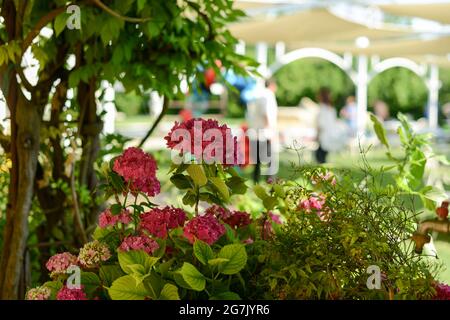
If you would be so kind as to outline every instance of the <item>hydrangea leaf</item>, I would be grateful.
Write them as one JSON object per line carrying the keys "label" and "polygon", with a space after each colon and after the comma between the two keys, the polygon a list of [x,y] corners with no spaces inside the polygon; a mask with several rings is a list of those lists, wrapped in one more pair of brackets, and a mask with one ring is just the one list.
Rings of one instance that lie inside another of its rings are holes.
{"label": "hydrangea leaf", "polygon": [[175,285],[171,284],[167,283],[169,284],[165,284],[160,294],[159,300],[180,300],[179,294],[178,293],[178,289]]}
{"label": "hydrangea leaf", "polygon": [[184,262],[184,263],[180,271],[179,271],[182,276],[184,281],[188,284],[191,289],[197,291],[201,291],[205,289],[206,281],[206,280],[204,276],[201,272],[199,272],[197,268],[191,264],[186,262]]}
{"label": "hydrangea leaf", "polygon": [[210,297],[210,300],[241,300],[240,296],[236,293],[229,291],[225,292],[224,292],[213,295],[215,296]]}
{"label": "hydrangea leaf", "polygon": [[194,254],[199,261],[204,265],[206,265],[210,259],[214,258],[214,254],[210,246],[206,243],[202,241],[197,239],[194,243],[193,248]]}
{"label": "hydrangea leaf", "polygon": [[245,266],[247,262],[247,254],[244,245],[240,244],[231,244],[223,247],[219,253],[217,257],[222,258],[229,259],[229,261],[221,265],[219,269],[221,273],[229,275],[235,274],[242,270]]}
{"label": "hydrangea leaf", "polygon": [[143,284],[138,284],[132,276],[126,275],[115,280],[112,285],[108,290],[109,295],[112,300],[143,300],[149,295]]}
{"label": "hydrangea leaf", "polygon": [[205,174],[201,165],[195,164],[191,164],[186,169],[189,175],[193,180],[195,184],[199,187],[201,187],[207,184],[208,180]]}
{"label": "hydrangea leaf", "polygon": [[[119,263],[123,271],[127,274],[147,274],[150,270],[156,263],[160,258],[150,256],[145,252],[141,250],[132,250],[127,252],[119,251],[118,256]],[[143,269],[137,269],[135,265],[141,265]]]}

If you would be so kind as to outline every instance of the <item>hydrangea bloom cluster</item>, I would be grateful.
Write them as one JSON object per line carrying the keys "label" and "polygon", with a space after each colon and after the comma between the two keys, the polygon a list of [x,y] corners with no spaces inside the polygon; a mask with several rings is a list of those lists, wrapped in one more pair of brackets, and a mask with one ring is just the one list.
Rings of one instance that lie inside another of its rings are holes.
{"label": "hydrangea bloom cluster", "polygon": [[140,191],[145,193],[150,196],[154,196],[160,192],[160,183],[156,177],[157,163],[151,155],[144,152],[138,148],[131,147],[125,150],[123,154],[114,161],[113,170],[124,178],[125,182],[130,185],[130,189],[134,194]]}
{"label": "hydrangea bloom cluster", "polygon": [[51,294],[51,289],[47,287],[43,286],[40,286],[40,287],[29,289],[26,295],[26,300],[47,300],[50,298]]}
{"label": "hydrangea bloom cluster", "polygon": [[137,236],[129,236],[125,238],[119,247],[119,249],[123,251],[138,250],[142,250],[146,252],[151,255],[154,251],[156,251],[159,247],[158,243],[154,240],[144,235],[141,235]]}
{"label": "hydrangea bloom cluster", "polygon": [[212,215],[223,222],[235,229],[243,227],[249,225],[252,221],[250,216],[247,212],[239,211],[231,211],[217,205],[213,205],[205,210],[205,215]]}
{"label": "hydrangea bloom cluster", "polygon": [[108,248],[105,244],[101,243],[97,240],[87,243],[81,248],[78,256],[78,260],[80,264],[84,267],[89,268],[93,268],[97,267],[100,263],[108,260],[112,256]]}
{"label": "hydrangea bloom cluster", "polygon": [[185,211],[179,208],[175,208],[170,206],[167,206],[163,208],[155,208],[150,211],[143,214],[141,216],[140,228],[147,231],[152,235],[159,238],[166,238],[169,231],[180,226],[183,226],[186,220],[186,215]]}
{"label": "hydrangea bloom cluster", "polygon": [[167,141],[167,146],[171,149],[183,152],[184,154],[189,153],[195,156],[198,161],[203,160],[210,164],[214,162],[229,165],[237,164],[238,147],[237,146],[237,138],[231,134],[231,129],[226,125],[219,125],[218,120],[208,119],[194,118],[181,123],[176,122],[169,133],[164,139]]}
{"label": "hydrangea bloom cluster", "polygon": [[113,215],[110,209],[106,210],[100,214],[99,219],[99,227],[101,228],[105,228],[110,226],[114,226],[119,223],[125,224],[125,225],[130,223],[132,221],[132,217],[131,213],[127,210],[122,210],[122,212],[117,215]]}
{"label": "hydrangea bloom cluster", "polygon": [[194,243],[196,238],[197,239],[201,240],[211,245],[217,241],[226,231],[225,227],[218,221],[218,219],[211,215],[207,215],[203,216],[198,216],[192,219],[188,222],[184,228],[184,236],[188,239],[190,243]]}
{"label": "hydrangea bloom cluster", "polygon": [[436,294],[434,298],[436,300],[450,300],[450,286],[442,283],[437,283],[433,285],[436,291]]}
{"label": "hydrangea bloom cluster", "polygon": [[206,209],[205,211],[205,215],[212,215],[219,219],[219,220],[223,220],[228,218],[231,216],[231,212],[227,209],[218,205],[214,204]]}
{"label": "hydrangea bloom cluster", "polygon": [[77,257],[68,252],[62,252],[64,253],[57,254],[53,256],[48,260],[46,264],[46,268],[51,272],[51,277],[52,277],[59,274],[64,274],[68,268],[72,265],[77,265]]}
{"label": "hydrangea bloom cluster", "polygon": [[88,300],[86,294],[83,290],[83,286],[79,289],[74,288],[70,289],[65,284],[58,292],[56,296],[57,301],[58,300]]}

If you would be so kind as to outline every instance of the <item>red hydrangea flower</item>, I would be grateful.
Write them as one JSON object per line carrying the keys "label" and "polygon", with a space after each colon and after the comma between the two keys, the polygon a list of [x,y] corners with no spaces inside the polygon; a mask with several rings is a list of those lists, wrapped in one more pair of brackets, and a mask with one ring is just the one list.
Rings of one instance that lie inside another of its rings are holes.
{"label": "red hydrangea flower", "polygon": [[435,282],[434,287],[436,291],[436,294],[434,298],[434,300],[450,300],[450,286],[442,283],[436,283]]}
{"label": "red hydrangea flower", "polygon": [[229,225],[233,228],[240,228],[249,225],[252,221],[250,216],[247,212],[239,211],[231,211],[227,209],[217,205],[213,205],[205,210],[205,215],[210,215],[214,216],[221,221]]}
{"label": "red hydrangea flower", "polygon": [[157,164],[153,157],[149,154],[143,152],[141,149],[132,147],[125,150],[123,154],[114,161],[113,170],[124,178],[126,184],[130,184],[130,188],[133,193],[136,193],[140,191],[145,193],[150,196],[154,196],[160,192],[160,183],[156,177]]}
{"label": "red hydrangea flower", "polygon": [[122,210],[122,212],[121,213],[117,215],[113,215],[109,208],[100,214],[99,219],[99,227],[101,228],[105,228],[109,226],[113,226],[120,222],[120,223],[124,224],[128,224],[132,221],[132,217],[130,212],[127,210]]}
{"label": "red hydrangea flower", "polygon": [[190,243],[194,243],[196,238],[197,239],[201,240],[211,245],[217,241],[226,231],[225,227],[212,215],[207,215],[203,216],[198,216],[189,221],[184,228],[184,236],[188,239]]}
{"label": "red hydrangea flower", "polygon": [[179,208],[175,208],[170,206],[167,206],[163,208],[155,208],[150,211],[143,214],[141,216],[140,228],[147,231],[152,235],[159,238],[166,238],[169,231],[183,225],[186,220],[186,215],[185,211]]}
{"label": "red hydrangea flower", "polygon": [[217,120],[210,119],[206,120],[199,118],[194,118],[181,123],[176,122],[166,137],[164,138],[167,142],[167,146],[171,149],[180,151],[184,154],[189,153],[195,156],[198,160],[202,160],[209,163],[215,162],[227,165],[233,165],[237,164],[237,156],[238,152],[237,143],[237,138],[232,135],[231,130],[227,125],[219,125]]}
{"label": "red hydrangea flower", "polygon": [[68,285],[66,285],[61,289],[59,290],[56,296],[57,301],[58,300],[88,300],[84,291],[83,292],[83,287],[82,285],[80,289],[74,289],[76,288],[71,289],[66,286]]}
{"label": "red hydrangea flower", "polygon": [[219,220],[223,220],[228,218],[231,216],[231,212],[227,209],[215,204],[216,205],[214,205],[210,207],[205,210],[205,215],[212,215],[219,219]]}
{"label": "red hydrangea flower", "polygon": [[141,236],[127,236],[123,241],[119,247],[119,249],[123,251],[138,250],[142,250],[146,252],[151,255],[151,254],[159,248],[159,244],[154,240],[144,235],[139,235]]}
{"label": "red hydrangea flower", "polygon": [[229,217],[223,220],[226,224],[230,225],[231,227],[235,229],[239,228],[244,227],[250,224],[252,220],[251,219],[250,215],[246,212],[240,211],[234,211]]}

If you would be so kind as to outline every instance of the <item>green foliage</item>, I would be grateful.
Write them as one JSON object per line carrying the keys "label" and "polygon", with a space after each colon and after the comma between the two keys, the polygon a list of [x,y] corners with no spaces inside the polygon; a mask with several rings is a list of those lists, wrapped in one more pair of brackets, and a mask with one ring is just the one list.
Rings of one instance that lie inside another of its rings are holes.
{"label": "green foliage", "polygon": [[392,68],[378,75],[369,83],[368,96],[369,105],[373,105],[376,100],[381,100],[386,102],[389,107],[391,116],[396,117],[399,112],[412,114],[416,118],[422,117],[424,115],[425,107],[427,100],[427,89],[423,80],[411,71],[404,68]]}
{"label": "green foliage", "polygon": [[414,132],[409,123],[407,118],[399,112],[398,117],[400,121],[400,125],[397,130],[400,140],[403,153],[403,156],[399,158],[394,157],[391,152],[390,146],[387,140],[385,129],[379,120],[372,113],[370,117],[376,134],[381,143],[387,148],[386,155],[394,165],[383,170],[388,170],[397,169],[394,177],[397,187],[402,191],[410,195],[414,195],[419,197],[427,209],[434,210],[438,204],[447,199],[446,193],[442,190],[434,186],[428,186],[424,184],[425,167],[428,159],[435,157],[441,162],[446,163],[448,162],[445,157],[434,154],[431,147],[431,140],[432,136],[429,134],[418,134]]}
{"label": "green foliage", "polygon": [[[280,211],[284,212],[286,223],[282,225],[273,241],[262,246],[259,256],[250,263],[263,267],[261,273],[252,279],[249,291],[270,299],[399,299],[430,298],[433,294],[432,282],[435,275],[432,263],[414,254],[412,241],[408,240],[415,229],[415,213],[404,206],[400,190],[393,185],[385,187],[377,174],[369,169],[361,181],[354,181],[354,176],[347,176],[343,173],[336,177],[337,184],[331,179],[322,179],[327,172],[320,168],[316,169],[298,168],[296,173],[303,178],[298,184],[280,181],[275,184],[283,189],[284,197],[280,192]],[[380,291],[367,289],[367,268],[372,265],[379,266],[384,277]],[[300,204],[312,197],[325,200],[318,210]]]}
{"label": "green foliage", "polygon": [[330,88],[333,101],[336,106],[340,107],[344,105],[346,97],[353,94],[355,89],[351,80],[341,69],[329,62],[317,59],[303,59],[291,63],[281,68],[274,76],[276,80],[278,88],[276,93],[278,104],[282,106],[294,106],[298,105],[302,97],[308,97],[317,102],[317,94],[322,86]]}

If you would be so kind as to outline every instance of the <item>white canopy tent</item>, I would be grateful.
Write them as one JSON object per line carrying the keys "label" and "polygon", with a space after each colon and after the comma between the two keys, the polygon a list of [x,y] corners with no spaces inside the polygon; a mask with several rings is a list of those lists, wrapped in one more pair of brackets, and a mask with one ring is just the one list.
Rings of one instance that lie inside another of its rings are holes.
{"label": "white canopy tent", "polygon": [[[349,74],[357,88],[358,114],[360,133],[363,129],[367,107],[367,87],[369,82],[376,74],[393,67],[404,67],[410,69],[424,80],[429,90],[428,109],[429,125],[431,129],[437,129],[439,79],[438,66],[450,66],[447,56],[450,52],[450,35],[437,31],[428,33],[424,35],[409,27],[385,24],[368,25],[348,20],[322,7],[299,11],[293,10],[284,13],[268,14],[267,1],[259,4],[252,1],[253,8],[262,9],[266,13],[253,15],[252,17],[230,26],[231,32],[243,42],[256,44],[257,60],[264,65],[259,70],[268,77],[278,68],[294,60],[309,57],[318,57],[332,62]],[[277,50],[277,61],[271,66],[265,66],[267,59],[267,45],[281,45],[290,50],[284,54],[284,50]],[[357,66],[353,68],[352,61],[353,54],[358,56]]]}

